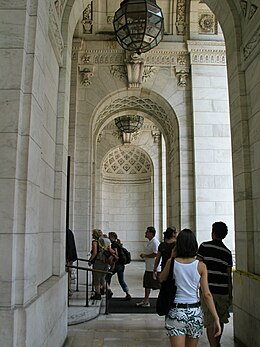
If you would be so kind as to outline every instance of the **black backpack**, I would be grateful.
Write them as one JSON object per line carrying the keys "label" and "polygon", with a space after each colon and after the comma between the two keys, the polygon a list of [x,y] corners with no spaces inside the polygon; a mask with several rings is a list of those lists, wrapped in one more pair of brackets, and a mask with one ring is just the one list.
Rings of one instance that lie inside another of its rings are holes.
{"label": "black backpack", "polygon": [[122,246],[120,246],[119,262],[124,264],[127,265],[125,264],[130,264],[131,260],[131,254],[127,249]]}

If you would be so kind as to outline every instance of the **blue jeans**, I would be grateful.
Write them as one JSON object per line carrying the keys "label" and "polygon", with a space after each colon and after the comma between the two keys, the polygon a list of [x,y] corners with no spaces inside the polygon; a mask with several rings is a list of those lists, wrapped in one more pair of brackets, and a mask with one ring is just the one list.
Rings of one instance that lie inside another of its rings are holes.
{"label": "blue jeans", "polygon": [[[113,276],[116,272],[118,280],[118,281],[122,289],[125,293],[128,293],[129,290],[127,285],[125,281],[124,280],[124,275],[125,265],[121,263],[116,263],[115,268],[113,272]],[[111,280],[112,275],[108,275],[106,278],[106,280],[110,286]]]}
{"label": "blue jeans", "polygon": [[124,279],[124,268],[123,266],[123,270],[120,270],[116,272],[117,274],[118,281],[122,289],[125,293],[128,293],[129,290],[127,285]]}

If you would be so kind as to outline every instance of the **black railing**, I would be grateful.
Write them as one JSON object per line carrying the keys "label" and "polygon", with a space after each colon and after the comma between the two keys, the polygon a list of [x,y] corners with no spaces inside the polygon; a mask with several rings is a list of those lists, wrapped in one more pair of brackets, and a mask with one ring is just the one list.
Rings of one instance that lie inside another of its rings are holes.
{"label": "black railing", "polygon": [[[106,274],[113,274],[109,271],[106,271],[100,270],[84,267],[78,265],[79,261],[88,262],[88,259],[78,258],[77,260],[77,264],[76,266],[72,265],[66,265],[67,270],[68,269],[76,269],[76,274],[77,272],[76,279],[76,291],[79,292],[79,270],[85,271],[86,275],[86,281],[85,285],[86,287],[85,292],[86,300],[85,307],[89,307],[89,293],[88,289],[89,285],[89,272],[94,273],[92,272],[97,272]],[[105,314],[108,314],[108,299],[107,282],[105,282]],[[70,287],[70,278],[69,280],[70,273],[68,273],[68,308],[70,305],[70,297],[69,293]],[[90,291],[93,291],[93,283],[92,286],[92,290]]]}

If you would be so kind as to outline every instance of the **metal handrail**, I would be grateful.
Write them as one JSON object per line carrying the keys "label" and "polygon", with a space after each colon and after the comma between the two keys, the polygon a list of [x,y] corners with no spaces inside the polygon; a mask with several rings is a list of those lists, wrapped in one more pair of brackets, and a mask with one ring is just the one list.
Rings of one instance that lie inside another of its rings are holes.
{"label": "metal handrail", "polygon": [[[111,274],[112,276],[112,272],[89,268],[78,266],[69,265],[65,265],[67,269],[68,268],[72,268],[77,269],[77,289],[75,290],[79,291],[78,286],[78,270],[82,270],[86,271],[86,302],[85,307],[89,307],[88,288],[88,272],[95,272],[107,274]],[[104,283],[106,283],[105,294],[106,292],[105,303],[105,314],[108,314],[108,299],[107,282]],[[69,277],[70,275],[68,273],[68,307],[70,306],[69,299]],[[78,265],[78,260],[80,261],[84,261],[88,262],[88,260],[80,258],[77,259],[77,263]]]}

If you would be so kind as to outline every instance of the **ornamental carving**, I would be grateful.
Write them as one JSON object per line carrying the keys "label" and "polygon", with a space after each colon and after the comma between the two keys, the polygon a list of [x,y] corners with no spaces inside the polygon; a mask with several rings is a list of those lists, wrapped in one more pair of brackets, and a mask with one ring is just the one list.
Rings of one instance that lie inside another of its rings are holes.
{"label": "ornamental carving", "polygon": [[63,13],[67,0],[54,0],[54,7],[55,7],[58,18],[60,18],[61,20]]}
{"label": "ornamental carving", "polygon": [[82,65],[84,66],[79,66],[80,84],[86,87],[88,87],[91,83],[91,79],[94,75],[94,67],[92,66],[86,66]]}
{"label": "ornamental carving", "polygon": [[92,32],[93,21],[92,18],[92,6],[90,3],[83,12],[83,18],[81,22],[81,23],[83,27],[83,34],[91,34]]}
{"label": "ornamental carving", "polygon": [[152,66],[145,66],[144,68],[142,80],[144,81],[142,82],[145,82],[154,75],[156,71],[156,67]]}
{"label": "ornamental carving", "polygon": [[201,13],[199,16],[199,22],[198,20],[199,26],[199,33],[202,34],[217,34],[217,22],[215,18],[214,14],[210,13]]}
{"label": "ornamental carving", "polygon": [[127,72],[126,67],[121,65],[117,66],[116,65],[112,65],[110,68],[110,73],[116,78],[120,80],[126,80],[127,78]]}
{"label": "ornamental carving", "polygon": [[242,9],[242,12],[245,18],[249,21],[252,19],[256,12],[258,8],[253,2],[254,1],[246,0],[240,0],[240,4]]}
{"label": "ornamental carving", "polygon": [[62,65],[64,44],[63,39],[61,33],[61,20],[62,12],[64,8],[65,0],[61,1],[50,2],[49,13],[49,35],[51,43],[59,65]]}
{"label": "ornamental carving", "polygon": [[247,60],[254,50],[255,48],[258,44],[260,40],[260,25],[254,33],[251,39],[246,45],[243,50],[244,58],[246,60]]}
{"label": "ornamental carving", "polygon": [[144,59],[139,56],[139,55],[135,53],[131,55],[129,60],[127,61],[126,62],[127,73],[128,81],[128,88],[138,88],[141,86],[143,77],[144,67]]}
{"label": "ornamental carving", "polygon": [[177,0],[177,8],[176,21],[176,25],[177,35],[183,35],[185,34],[186,24],[185,14],[186,12],[186,0]]}
{"label": "ornamental carving", "polygon": [[189,71],[185,70],[176,70],[176,76],[178,77],[178,81],[177,85],[181,87],[186,87],[187,85],[187,79],[189,75]]}

